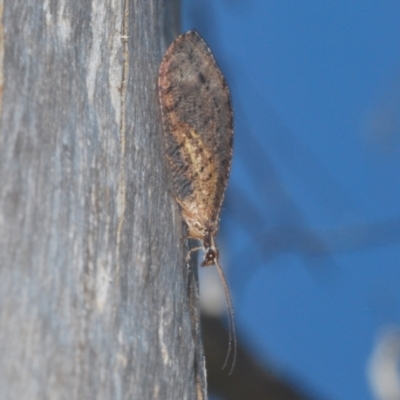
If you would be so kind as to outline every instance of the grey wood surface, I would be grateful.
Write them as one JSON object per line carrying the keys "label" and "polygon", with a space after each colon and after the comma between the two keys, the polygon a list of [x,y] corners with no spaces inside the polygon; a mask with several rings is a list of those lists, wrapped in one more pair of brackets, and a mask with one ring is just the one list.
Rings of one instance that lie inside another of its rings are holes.
{"label": "grey wood surface", "polygon": [[0,135],[0,399],[191,399],[204,397],[206,383],[202,346],[199,337],[198,303],[195,278],[185,265],[186,243],[179,209],[169,195],[157,94],[158,67],[167,45],[177,34],[177,2],[168,0],[1,0],[0,58],[1,110]]}

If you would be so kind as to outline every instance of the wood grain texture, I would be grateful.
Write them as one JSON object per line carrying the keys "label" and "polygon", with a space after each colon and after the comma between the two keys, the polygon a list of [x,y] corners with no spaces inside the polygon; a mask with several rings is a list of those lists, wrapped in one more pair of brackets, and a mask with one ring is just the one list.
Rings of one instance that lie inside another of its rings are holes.
{"label": "wood grain texture", "polygon": [[171,21],[177,3],[158,0],[112,0],[108,2],[97,0],[4,0],[3,16],[4,34],[1,47],[5,51],[1,74],[3,78],[2,107],[0,126],[0,355],[0,399],[191,399],[204,397],[205,385],[204,360],[199,336],[198,303],[192,274],[187,272],[181,220],[178,208],[168,193],[163,153],[161,120],[157,92],[158,67],[169,40],[176,36],[177,26],[166,25],[165,14]]}

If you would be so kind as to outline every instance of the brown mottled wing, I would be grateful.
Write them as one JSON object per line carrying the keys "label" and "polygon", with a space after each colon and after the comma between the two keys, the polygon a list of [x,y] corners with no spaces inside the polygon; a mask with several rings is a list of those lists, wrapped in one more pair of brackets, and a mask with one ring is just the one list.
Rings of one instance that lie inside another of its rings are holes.
{"label": "brown mottled wing", "polygon": [[184,213],[188,214],[207,228],[215,231],[218,227],[219,212],[226,188],[231,164],[233,137],[233,120],[229,89],[221,72],[218,67],[210,50],[196,31],[189,31],[176,39],[168,49],[162,61],[159,74],[159,91],[163,120],[166,151],[172,175],[174,196],[183,209]]}

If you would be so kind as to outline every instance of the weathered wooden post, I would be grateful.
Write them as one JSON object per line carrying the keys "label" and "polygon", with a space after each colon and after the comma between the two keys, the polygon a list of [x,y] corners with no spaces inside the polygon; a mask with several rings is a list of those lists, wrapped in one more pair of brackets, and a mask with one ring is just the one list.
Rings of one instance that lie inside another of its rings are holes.
{"label": "weathered wooden post", "polygon": [[157,92],[158,67],[166,47],[177,34],[176,2],[159,0],[70,0],[1,0],[0,58],[1,110],[0,135],[0,399],[189,399],[205,397],[205,373],[194,278],[183,262],[186,254],[183,227],[178,207],[168,193]]}

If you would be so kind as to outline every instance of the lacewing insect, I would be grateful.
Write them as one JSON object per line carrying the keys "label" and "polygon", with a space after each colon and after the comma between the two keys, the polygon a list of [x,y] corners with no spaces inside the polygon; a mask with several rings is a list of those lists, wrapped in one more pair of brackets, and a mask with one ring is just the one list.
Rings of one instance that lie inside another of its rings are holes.
{"label": "lacewing insect", "polygon": [[228,351],[224,365],[225,368],[233,346],[233,355],[232,372],[236,358],[236,338],[233,308],[226,280],[222,269],[219,264],[219,255],[215,240],[219,225],[219,217],[230,171],[232,157],[233,135],[233,116],[229,90],[225,80],[209,48],[197,32],[190,31],[178,37],[170,46],[163,57],[159,72],[158,84],[167,161],[171,172],[173,197],[180,206],[183,218],[188,228],[188,237],[202,241],[202,246],[189,251],[188,257],[192,251],[203,249],[204,257],[201,266],[216,266],[225,291],[228,311],[229,333]]}

